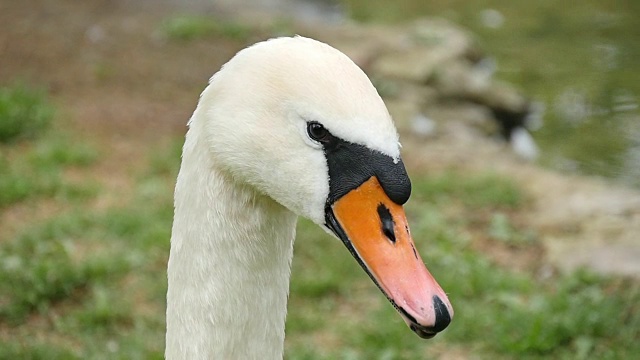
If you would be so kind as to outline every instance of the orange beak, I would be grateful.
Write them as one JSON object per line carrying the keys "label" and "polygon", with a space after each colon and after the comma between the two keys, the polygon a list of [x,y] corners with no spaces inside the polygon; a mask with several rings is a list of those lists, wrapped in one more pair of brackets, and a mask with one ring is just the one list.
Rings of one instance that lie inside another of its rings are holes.
{"label": "orange beak", "polygon": [[374,175],[357,187],[335,201],[327,210],[328,225],[341,239],[372,279],[385,294],[413,331],[423,338],[431,338],[447,327],[453,316],[453,309],[445,293],[426,268],[417,251],[411,236],[403,207],[391,201]]}

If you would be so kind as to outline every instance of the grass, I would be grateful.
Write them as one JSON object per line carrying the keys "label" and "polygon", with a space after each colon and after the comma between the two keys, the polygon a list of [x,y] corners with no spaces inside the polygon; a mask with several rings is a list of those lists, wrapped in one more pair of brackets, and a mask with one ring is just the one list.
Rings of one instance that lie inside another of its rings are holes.
{"label": "grass", "polygon": [[15,85],[4,87],[0,87],[0,144],[5,143],[23,138],[32,138],[46,130],[53,115],[53,107],[47,100],[47,98],[43,90],[29,87],[23,84],[15,84]]}
{"label": "grass", "polygon": [[167,18],[160,27],[160,32],[169,39],[173,40],[186,41],[213,36],[219,36],[235,40],[246,40],[251,34],[251,29],[245,25],[240,23],[228,21],[221,21],[211,17],[188,15]]}
{"label": "grass", "polygon": [[[429,268],[448,293],[456,311],[452,325],[432,341],[422,341],[412,333],[340,243],[306,220],[300,220],[292,270],[291,294],[287,322],[286,359],[399,359],[436,358],[451,348],[479,358],[506,359],[586,358],[609,359],[631,358],[640,351],[640,283],[628,279],[600,277],[583,271],[540,278],[533,267],[526,271],[502,267],[476,248],[477,238],[533,251],[540,245],[518,219],[530,206],[527,198],[513,181],[493,173],[465,174],[450,172],[425,176],[413,175],[414,193],[406,208],[416,244]],[[27,204],[60,203],[60,209],[39,220],[23,218],[17,231],[0,239],[0,359],[162,359],[164,343],[165,273],[172,217],[172,194],[182,141],[181,137],[162,149],[149,148],[147,164],[131,175],[132,193],[121,205],[95,208],[93,199],[107,190],[99,187],[81,196],[64,196],[78,186],[64,175],[70,168],[88,172],[106,155],[77,140],[73,133],[53,132],[34,141],[3,145],[2,181],[25,188],[0,208],[3,215]]]}
{"label": "grass", "polygon": [[0,310],[0,319],[13,324],[23,323],[31,312],[45,313],[52,304],[62,299],[74,296],[76,290],[88,284],[97,282],[120,271],[126,271],[127,267],[106,250],[78,259],[74,259],[73,253],[77,251],[78,243],[73,239],[85,231],[88,226],[87,220],[77,216],[69,216],[54,219],[22,234],[13,241],[5,244],[0,251],[3,266],[0,272],[2,299],[3,306]]}
{"label": "grass", "polygon": [[[22,202],[30,198],[55,197],[69,199],[78,199],[92,196],[97,191],[93,185],[87,182],[80,184],[64,179],[63,172],[75,168],[85,168],[94,163],[98,155],[96,150],[86,143],[69,138],[53,132],[43,136],[38,143],[25,145],[20,151],[15,151],[8,145],[0,145],[0,149],[4,148],[0,156],[0,170],[3,174],[0,178],[0,209],[16,203]],[[5,149],[7,153],[15,152],[15,154],[5,155]]]}
{"label": "grass", "polygon": [[92,165],[98,157],[97,151],[88,143],[71,138],[65,134],[50,128],[55,109],[44,92],[22,84],[0,88],[0,174],[0,209],[30,198],[55,197],[68,199],[89,197],[97,191],[90,183],[79,184],[64,180],[62,175],[65,171],[75,168],[83,168]]}

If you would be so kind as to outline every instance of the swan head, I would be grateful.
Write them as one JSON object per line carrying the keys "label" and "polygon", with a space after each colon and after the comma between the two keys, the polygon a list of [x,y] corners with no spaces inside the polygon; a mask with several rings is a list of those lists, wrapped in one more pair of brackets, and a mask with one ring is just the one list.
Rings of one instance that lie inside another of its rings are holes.
{"label": "swan head", "polygon": [[235,181],[251,187],[295,213],[308,218],[341,240],[358,262],[399,312],[411,329],[423,338],[430,338],[447,327],[453,315],[453,310],[446,295],[428,271],[415,248],[403,208],[411,193],[411,184],[400,156],[400,148],[397,131],[382,100],[364,72],[341,52],[323,43],[298,36],[291,38],[278,38],[256,44],[241,51],[211,78],[210,84],[203,93],[189,128],[203,135],[213,166],[226,173]]}

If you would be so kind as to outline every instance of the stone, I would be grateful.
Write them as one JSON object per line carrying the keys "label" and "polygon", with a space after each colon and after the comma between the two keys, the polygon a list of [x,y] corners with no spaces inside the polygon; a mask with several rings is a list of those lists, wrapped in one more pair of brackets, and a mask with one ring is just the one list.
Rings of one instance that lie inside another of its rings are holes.
{"label": "stone", "polygon": [[411,25],[409,30],[410,38],[402,41],[389,42],[385,43],[392,51],[385,54],[375,61],[372,66],[372,71],[382,76],[420,83],[427,83],[439,67],[447,65],[452,61],[462,58],[475,58],[478,52],[473,42],[468,34],[450,23],[440,19],[421,19]]}
{"label": "stone", "polygon": [[451,54],[445,51],[436,50],[428,48],[418,47],[400,52],[396,52],[383,55],[372,64],[372,72],[386,77],[419,83],[427,83],[431,78],[437,68],[443,63],[452,59]]}

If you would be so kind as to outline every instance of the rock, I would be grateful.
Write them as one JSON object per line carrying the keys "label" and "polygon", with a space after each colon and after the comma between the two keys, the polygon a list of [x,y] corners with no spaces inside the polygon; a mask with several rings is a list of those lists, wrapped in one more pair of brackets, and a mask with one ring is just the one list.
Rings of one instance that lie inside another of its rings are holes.
{"label": "rock", "polygon": [[488,108],[499,127],[499,132],[505,140],[511,142],[515,153],[527,160],[535,160],[538,155],[537,145],[527,130],[530,125],[535,125],[533,119],[540,123],[544,107],[532,103],[509,84],[492,79],[492,71],[482,66],[473,65],[468,61],[463,59],[442,68],[434,78],[433,85],[443,99],[456,99],[460,101],[466,101],[482,105]]}
{"label": "rock", "polygon": [[562,271],[573,271],[581,266],[603,274],[633,276],[640,277],[640,192],[611,184],[600,179],[564,175],[531,166],[509,165],[505,164],[502,168],[505,174],[514,177],[535,202],[535,208],[530,212],[528,222],[539,232],[546,251],[547,260]]}
{"label": "rock", "polygon": [[467,59],[456,59],[456,61],[452,61],[438,69],[438,73],[434,76],[430,85],[437,89],[440,95],[444,98],[468,99],[481,97],[483,92],[487,91],[491,85],[491,74],[487,74],[480,70],[475,70],[472,64]]}
{"label": "rock", "polygon": [[531,135],[527,130],[522,127],[517,128],[511,132],[510,137],[512,148],[515,154],[526,160],[534,161],[539,156],[539,150],[534,140]]}
{"label": "rock", "polygon": [[412,119],[421,114],[419,106],[414,102],[401,99],[390,99],[385,102],[390,113],[399,132],[405,134],[412,134]]}
{"label": "rock", "polygon": [[423,114],[418,114],[411,119],[411,128],[412,132],[418,136],[425,138],[433,136],[435,134],[437,126],[436,122],[432,119],[428,117]]}
{"label": "rock", "polygon": [[393,50],[383,55],[372,64],[372,71],[379,75],[395,79],[425,84],[431,79],[437,69],[448,64],[456,59],[476,57],[479,52],[469,36],[464,31],[444,20],[424,19],[417,21],[411,25],[409,41],[397,42],[391,45]]}
{"label": "rock", "polygon": [[479,136],[484,136],[497,133],[498,129],[497,124],[492,120],[491,115],[485,107],[473,103],[457,102],[449,102],[447,103],[441,103],[434,105],[428,105],[422,108],[422,112],[427,116],[433,119],[439,124],[453,122],[457,122],[467,127],[475,132]]}
{"label": "rock", "polygon": [[362,26],[354,24],[346,24],[329,28],[324,27],[309,29],[305,32],[310,32],[312,37],[320,39],[330,44],[347,55],[367,73],[372,74],[371,69],[372,64],[379,58],[385,54],[394,52],[400,49],[408,49],[413,47],[410,34],[402,28],[393,26],[375,25]]}
{"label": "rock", "polygon": [[[587,217],[579,216],[566,223],[555,223],[557,233],[543,237],[548,260],[563,271],[572,271],[578,268],[584,267],[603,274],[633,276],[640,277],[640,240],[638,236],[640,232],[640,212],[637,208],[633,214],[619,215],[607,214],[604,208]],[[636,194],[636,200],[640,199]]]}
{"label": "rock", "polygon": [[364,39],[364,41],[344,41],[341,43],[332,44],[338,49],[344,53],[361,68],[366,71],[367,71],[378,55],[380,51],[380,44],[377,42],[370,39]]}
{"label": "rock", "polygon": [[373,63],[372,68],[373,72],[382,76],[391,78],[420,83],[425,83],[431,78],[435,71],[442,63],[453,59],[449,53],[426,48],[415,48],[404,51],[386,54]]}
{"label": "rock", "polygon": [[423,18],[415,21],[412,25],[412,31],[416,44],[434,49],[438,48],[447,49],[442,51],[448,53],[451,58],[466,58],[472,61],[476,61],[482,58],[482,52],[476,43],[471,34],[458,26],[444,19],[432,18]]}
{"label": "rock", "polygon": [[433,85],[444,98],[451,98],[469,101],[476,103],[481,104],[493,109],[504,109],[515,112],[524,110],[528,104],[528,100],[523,96],[512,86],[503,82],[497,81],[492,79],[492,71],[487,71],[483,66],[475,66],[465,59],[450,63],[440,69],[436,77],[434,77]]}

